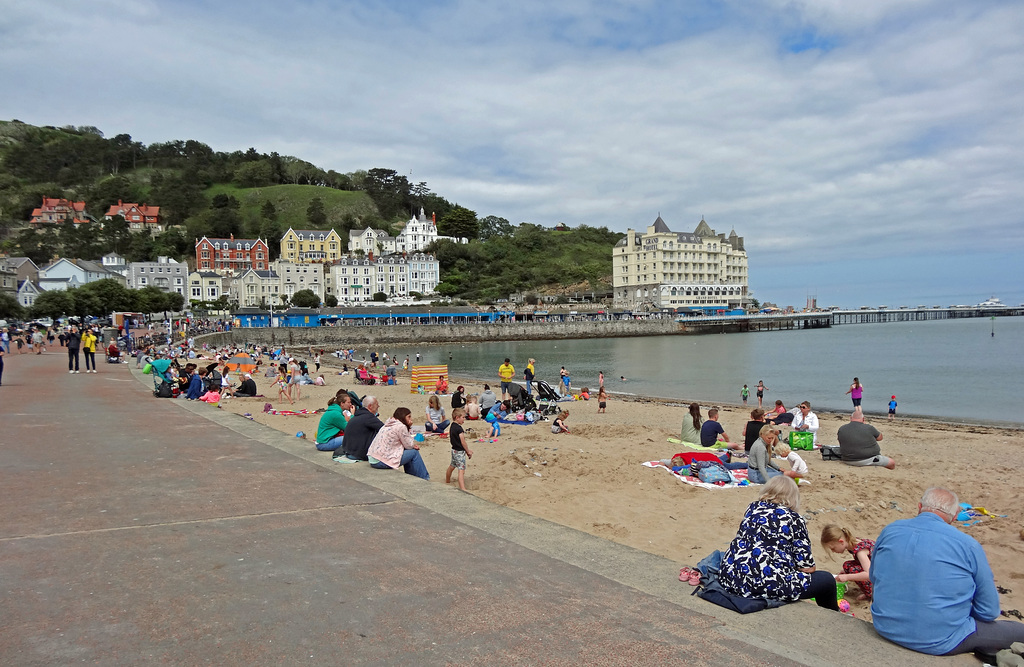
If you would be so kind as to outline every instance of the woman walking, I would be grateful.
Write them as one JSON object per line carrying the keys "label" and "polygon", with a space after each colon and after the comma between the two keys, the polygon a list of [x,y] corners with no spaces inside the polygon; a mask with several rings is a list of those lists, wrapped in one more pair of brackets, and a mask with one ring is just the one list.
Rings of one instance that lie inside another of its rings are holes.
{"label": "woman walking", "polygon": [[846,393],[850,395],[853,403],[854,408],[860,407],[861,405],[863,390],[864,388],[857,377],[855,377],[851,386]]}

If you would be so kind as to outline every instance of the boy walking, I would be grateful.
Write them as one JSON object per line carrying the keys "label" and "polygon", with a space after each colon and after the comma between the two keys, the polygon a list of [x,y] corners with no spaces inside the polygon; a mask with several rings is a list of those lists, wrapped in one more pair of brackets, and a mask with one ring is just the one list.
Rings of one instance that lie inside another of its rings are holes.
{"label": "boy walking", "polygon": [[749,390],[747,384],[744,384],[740,392],[742,403],[745,407],[747,405],[749,394]]}
{"label": "boy walking", "polygon": [[897,396],[893,395],[888,405],[888,419],[891,421],[895,419],[897,410],[897,404],[896,397]]}
{"label": "boy walking", "polygon": [[446,474],[446,484],[450,483],[453,471],[458,470],[457,480],[460,490],[466,491],[464,479],[467,462],[467,458],[472,458],[473,453],[468,448],[463,425],[466,415],[464,408],[455,408],[452,413],[453,422],[449,429],[450,442],[452,447],[451,462]]}

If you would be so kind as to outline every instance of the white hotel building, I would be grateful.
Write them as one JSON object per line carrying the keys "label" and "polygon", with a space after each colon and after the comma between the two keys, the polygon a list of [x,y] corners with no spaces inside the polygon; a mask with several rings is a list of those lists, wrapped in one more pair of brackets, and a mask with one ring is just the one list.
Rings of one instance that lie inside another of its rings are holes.
{"label": "white hotel building", "polygon": [[688,308],[709,311],[746,308],[748,298],[748,266],[742,238],[733,230],[728,237],[717,233],[702,219],[693,233],[673,233],[659,215],[655,222],[642,234],[628,228],[626,236],[613,247],[613,289],[615,306],[635,310],[657,310],[665,308]]}
{"label": "white hotel building", "polygon": [[374,293],[383,292],[390,298],[407,297],[413,292],[432,295],[439,281],[439,261],[429,254],[414,253],[408,255],[394,254],[370,257],[351,256],[345,257],[326,267],[328,271],[328,293],[334,294],[340,303],[346,303],[372,301]]}

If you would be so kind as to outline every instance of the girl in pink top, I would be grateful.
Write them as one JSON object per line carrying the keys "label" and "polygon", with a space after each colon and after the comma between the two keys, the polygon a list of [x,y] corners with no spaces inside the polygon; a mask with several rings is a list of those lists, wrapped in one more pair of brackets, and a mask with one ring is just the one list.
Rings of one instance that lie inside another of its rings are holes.
{"label": "girl in pink top", "polygon": [[860,407],[863,393],[863,385],[860,383],[859,378],[855,377],[850,388],[846,393],[851,395],[854,408]]}

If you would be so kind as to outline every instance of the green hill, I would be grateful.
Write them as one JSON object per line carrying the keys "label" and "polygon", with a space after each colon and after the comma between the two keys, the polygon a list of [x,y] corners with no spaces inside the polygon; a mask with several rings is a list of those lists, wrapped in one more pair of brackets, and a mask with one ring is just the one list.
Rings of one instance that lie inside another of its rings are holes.
{"label": "green hill", "polygon": [[[235,198],[240,203],[239,214],[249,227],[263,217],[262,212],[266,202],[271,202],[276,213],[278,226],[282,232],[291,227],[297,229],[334,228],[341,232],[346,231],[365,219],[378,217],[376,206],[365,192],[348,191],[310,185],[276,185],[260,187],[244,188],[231,184],[215,184],[203,192],[211,200],[217,195],[224,195]],[[324,205],[326,224],[317,227],[307,220],[307,209],[314,198],[320,198]]]}

